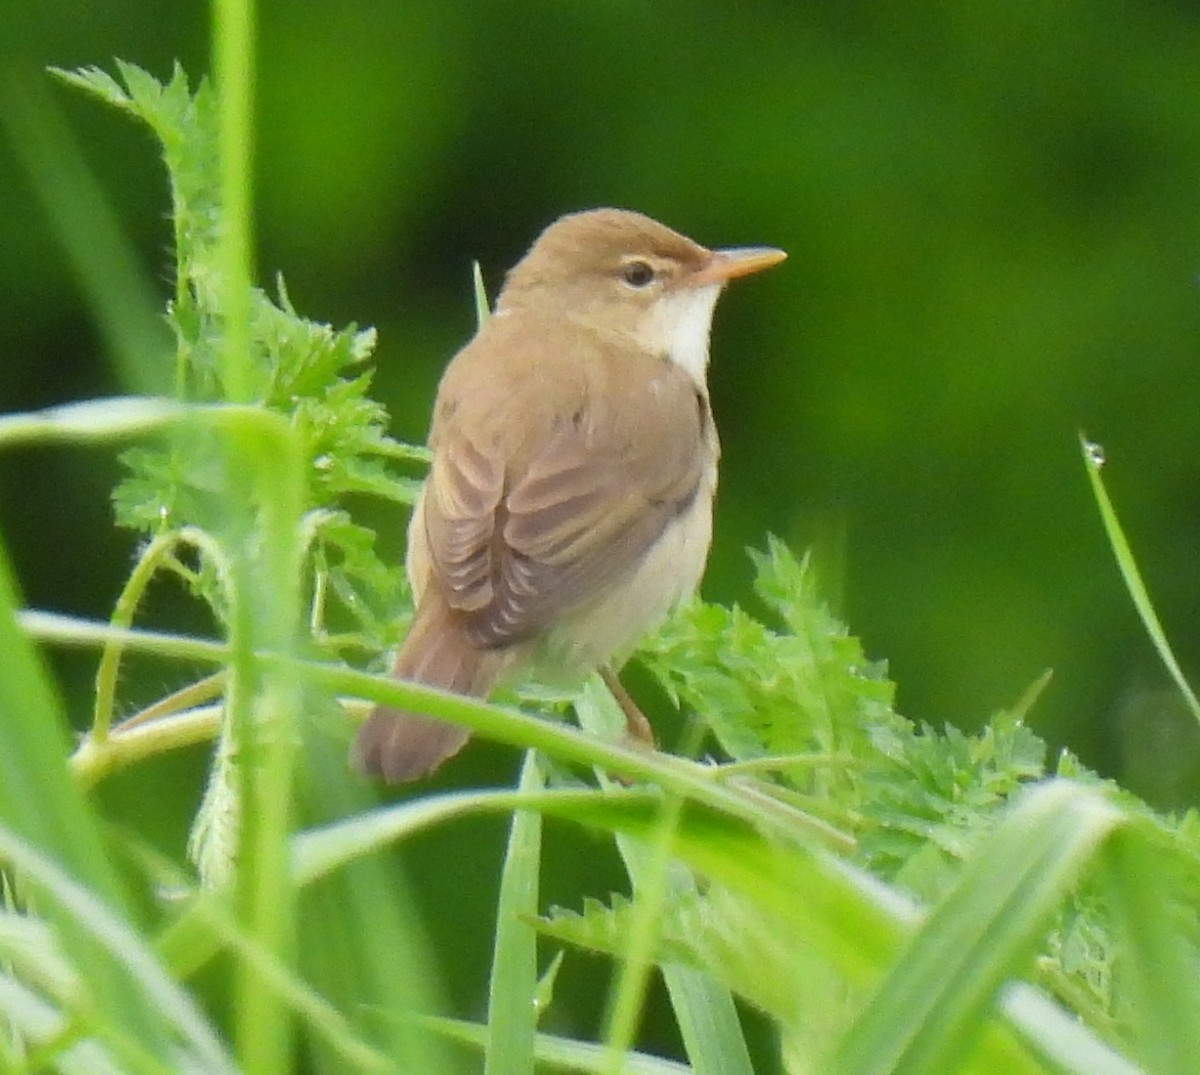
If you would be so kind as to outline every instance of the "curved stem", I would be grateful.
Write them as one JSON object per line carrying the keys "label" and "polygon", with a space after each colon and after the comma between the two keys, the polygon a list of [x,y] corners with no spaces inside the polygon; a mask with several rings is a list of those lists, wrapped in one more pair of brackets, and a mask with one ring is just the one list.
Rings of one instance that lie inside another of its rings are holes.
{"label": "curved stem", "polygon": [[114,771],[167,751],[203,742],[213,738],[219,730],[223,706],[218,704],[186,710],[143,724],[127,732],[116,731],[103,740],[84,739],[69,760],[70,769],[82,787],[89,788]]}
{"label": "curved stem", "polygon": [[[118,629],[129,629],[147,587],[159,568],[171,559],[179,545],[186,543],[196,547],[214,562],[221,582],[227,585],[227,571],[224,566],[225,560],[218,544],[211,536],[195,527],[187,527],[158,535],[145,547],[118,598],[110,622],[111,626]],[[107,739],[112,725],[115,706],[116,685],[126,644],[118,638],[105,643],[97,670],[94,713],[88,739],[98,743]]]}
{"label": "curved stem", "polygon": [[[110,622],[115,628],[129,628],[148,585],[163,560],[173,552],[180,539],[178,532],[168,532],[156,536],[142,551],[116,602]],[[93,720],[88,739],[94,742],[103,742],[108,736],[114,715],[116,685],[124,644],[115,640],[105,644],[97,667]]]}

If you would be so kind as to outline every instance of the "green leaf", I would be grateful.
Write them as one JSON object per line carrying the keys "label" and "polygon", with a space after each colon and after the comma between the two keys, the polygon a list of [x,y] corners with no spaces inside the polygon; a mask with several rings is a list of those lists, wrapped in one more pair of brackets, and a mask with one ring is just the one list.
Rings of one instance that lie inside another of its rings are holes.
{"label": "green leaf", "polygon": [[[697,603],[688,606],[640,650],[642,658],[674,699],[688,704],[709,723],[720,745],[737,761],[776,755],[854,753],[883,731],[906,725],[890,708],[894,689],[878,665],[866,659],[860,645],[819,601],[807,560],[798,563],[781,543],[771,541],[767,554],[751,553],[757,570],[755,588],[784,628],[776,631],[738,608],[729,610]],[[858,783],[854,770],[816,766],[793,778],[799,789],[852,803]]]}
{"label": "green leaf", "polygon": [[[540,1033],[534,1038],[534,1054],[539,1063],[550,1070],[600,1075],[606,1070],[607,1056],[603,1047],[591,1043]],[[643,1053],[634,1052],[624,1055],[622,1062],[624,1075],[689,1075],[692,1069],[682,1064]],[[431,1019],[426,1023],[449,1039],[483,1048],[487,1040],[487,1028],[463,1020]]]}
{"label": "green leaf", "polygon": [[1081,434],[1080,441],[1086,471],[1094,498],[1099,509],[1102,521],[1125,585],[1145,629],[1161,659],[1196,719],[1200,721],[1200,702],[1187,681],[1178,663],[1157,613],[1115,509],[1104,485],[1100,470],[1104,457],[1098,446],[1088,441]]}
{"label": "green leaf", "polygon": [[481,328],[491,315],[491,310],[480,264],[477,260],[472,262],[473,291],[475,304],[477,327]]}
{"label": "green leaf", "polygon": [[[126,973],[123,999],[128,1007],[140,1007],[170,1025],[179,1036],[181,1053],[176,1058],[179,1067],[197,1064],[212,1072],[233,1072],[234,1066],[222,1043],[189,996],[170,979],[150,949],[124,919],[92,893],[70,878],[61,868],[5,826],[0,826],[0,854],[61,909],[67,921],[108,953]],[[116,1000],[92,993],[99,983],[94,964],[89,968],[92,1002],[106,1009]]]}
{"label": "green leaf", "polygon": [[4,675],[0,676],[0,824],[11,853],[0,848],[0,856],[46,868],[42,875],[56,897],[48,913],[60,931],[61,948],[79,974],[86,976],[95,1009],[103,1018],[152,1046],[165,1046],[166,1035],[159,1009],[139,1001],[131,968],[93,928],[76,904],[66,905],[88,885],[90,898],[120,909],[123,895],[94,819],[70,780],[63,760],[68,749],[64,718],[43,664],[13,617],[15,594],[4,549],[0,545],[0,645],[5,655]]}
{"label": "green leaf", "polygon": [[327,590],[314,620],[318,642],[331,631],[344,640],[347,632],[352,632],[351,641],[372,654],[385,652],[396,645],[409,623],[411,606],[406,580],[394,565],[385,564],[375,552],[375,532],[354,522],[347,511],[325,510],[310,513],[312,558],[315,572]]}
{"label": "green leaf", "polygon": [[[1123,942],[1121,972],[1127,988],[1130,1010],[1136,1013],[1135,1030],[1137,1050],[1147,1070],[1159,1075],[1185,1075],[1194,1071],[1200,1051],[1200,986],[1197,975],[1200,953],[1197,944],[1194,899],[1182,904],[1167,867],[1172,851],[1149,825],[1139,824],[1118,832],[1111,842],[1106,863],[1105,879],[1115,905],[1117,926]],[[1192,866],[1191,892],[1197,891],[1197,872]]]}
{"label": "green leaf", "polygon": [[1122,820],[1121,812],[1094,792],[1060,781],[1046,783],[1027,793],[965,867],[955,889],[930,915],[888,972],[840,1047],[835,1067],[848,1075],[907,1075],[956,1070],[979,1040],[982,1016],[1007,977],[1023,970],[1052,913],[1069,893],[1083,867]]}
{"label": "green leaf", "polygon": [[92,400],[34,411],[0,416],[0,445],[6,446],[27,443],[85,442],[101,443],[109,439],[125,439],[148,432],[155,432],[177,423],[188,414],[186,409],[171,401],[136,397],[118,397],[109,399]]}
{"label": "green leaf", "polygon": [[[513,815],[501,878],[488,1005],[488,1036],[484,1067],[485,1075],[534,1075],[534,1042],[538,1012],[534,999],[538,988],[537,963],[537,934],[528,921],[538,911],[538,889],[541,848],[541,816],[533,811],[516,811]],[[526,754],[519,783],[520,792],[535,793],[544,787],[538,756],[531,751]]]}

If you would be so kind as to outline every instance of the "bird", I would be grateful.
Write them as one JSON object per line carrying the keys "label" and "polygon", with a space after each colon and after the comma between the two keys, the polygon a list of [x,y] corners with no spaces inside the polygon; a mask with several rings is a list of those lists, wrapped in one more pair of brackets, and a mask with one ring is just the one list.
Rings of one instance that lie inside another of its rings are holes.
{"label": "bird", "polygon": [[[599,668],[615,686],[615,673],[640,640],[698,588],[710,549],[719,447],[707,386],[710,327],[716,301],[726,282],[784,261],[785,252],[771,247],[707,248],[642,213],[603,207],[564,215],[546,227],[506,277],[492,313],[450,361],[438,386],[428,440],[432,461],[408,527],[406,567],[416,605],[412,624],[393,660],[396,678],[482,699],[501,683],[530,674],[548,683],[576,683]],[[361,773],[395,783],[424,778],[465,746],[470,732],[455,723],[383,704],[374,707],[355,735],[350,761]],[[644,717],[626,707],[631,734],[653,741]]]}

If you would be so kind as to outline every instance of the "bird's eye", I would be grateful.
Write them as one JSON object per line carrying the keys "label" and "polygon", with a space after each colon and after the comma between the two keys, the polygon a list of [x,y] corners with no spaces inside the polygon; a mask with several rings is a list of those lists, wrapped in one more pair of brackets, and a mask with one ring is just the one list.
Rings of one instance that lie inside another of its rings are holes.
{"label": "bird's eye", "polygon": [[630,286],[637,289],[645,288],[655,280],[655,272],[652,266],[645,261],[635,260],[623,266],[622,275],[625,282]]}

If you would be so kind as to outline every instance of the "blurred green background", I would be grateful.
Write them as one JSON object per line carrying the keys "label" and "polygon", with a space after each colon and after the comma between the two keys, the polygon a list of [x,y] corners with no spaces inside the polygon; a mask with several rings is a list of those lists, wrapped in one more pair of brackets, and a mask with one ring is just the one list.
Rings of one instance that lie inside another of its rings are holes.
{"label": "blurred green background", "polygon": [[[905,715],[974,728],[1050,667],[1055,677],[1031,717],[1040,734],[1164,806],[1193,804],[1200,793],[1197,731],[1174,697],[1125,596],[1087,488],[1076,437],[1081,429],[1105,447],[1107,480],[1185,671],[1200,676],[1200,573],[1193,555],[1200,521],[1200,290],[1200,12],[1193,3],[1040,0],[1018,5],[908,3],[526,2],[267,0],[260,6],[258,206],[260,280],[284,273],[294,305],[308,317],[378,326],[378,389],[402,438],[421,439],[440,367],[473,330],[469,263],[478,257],[493,289],[539,229],[564,210],[608,204],[640,209],[710,245],[771,243],[791,252],[787,266],[730,290],[716,317],[712,390],[725,450],[708,598],[748,601],[747,546],[773,531],[798,548],[815,546],[830,598],[872,655],[888,659]],[[15,3],[3,15],[3,107],[41,87],[61,110],[152,283],[165,297],[168,259],[165,184],[148,135],[81,96],[48,84],[42,68],[132,60],[164,78],[177,58],[193,76],[208,70],[208,8],[195,2]],[[0,410],[18,410],[121,390],[66,258],[3,129],[0,133]],[[131,538],[112,530],[106,496],[117,470],[108,450],[13,451],[0,458],[0,525],[31,605],[105,618],[130,563]],[[417,869],[433,877],[445,855],[476,846],[477,873],[491,886],[499,829],[482,824],[454,847],[417,847]],[[482,746],[443,779],[451,783],[508,779],[512,754]],[[82,721],[93,667],[88,656],[56,657],[71,710]],[[189,775],[162,811],[187,817],[198,789],[200,756],[160,764]],[[469,914],[473,893],[430,881],[449,914]],[[142,788],[133,777],[108,792],[135,802]],[[133,695],[172,686],[168,672]],[[384,538],[400,555],[399,522]]]}

